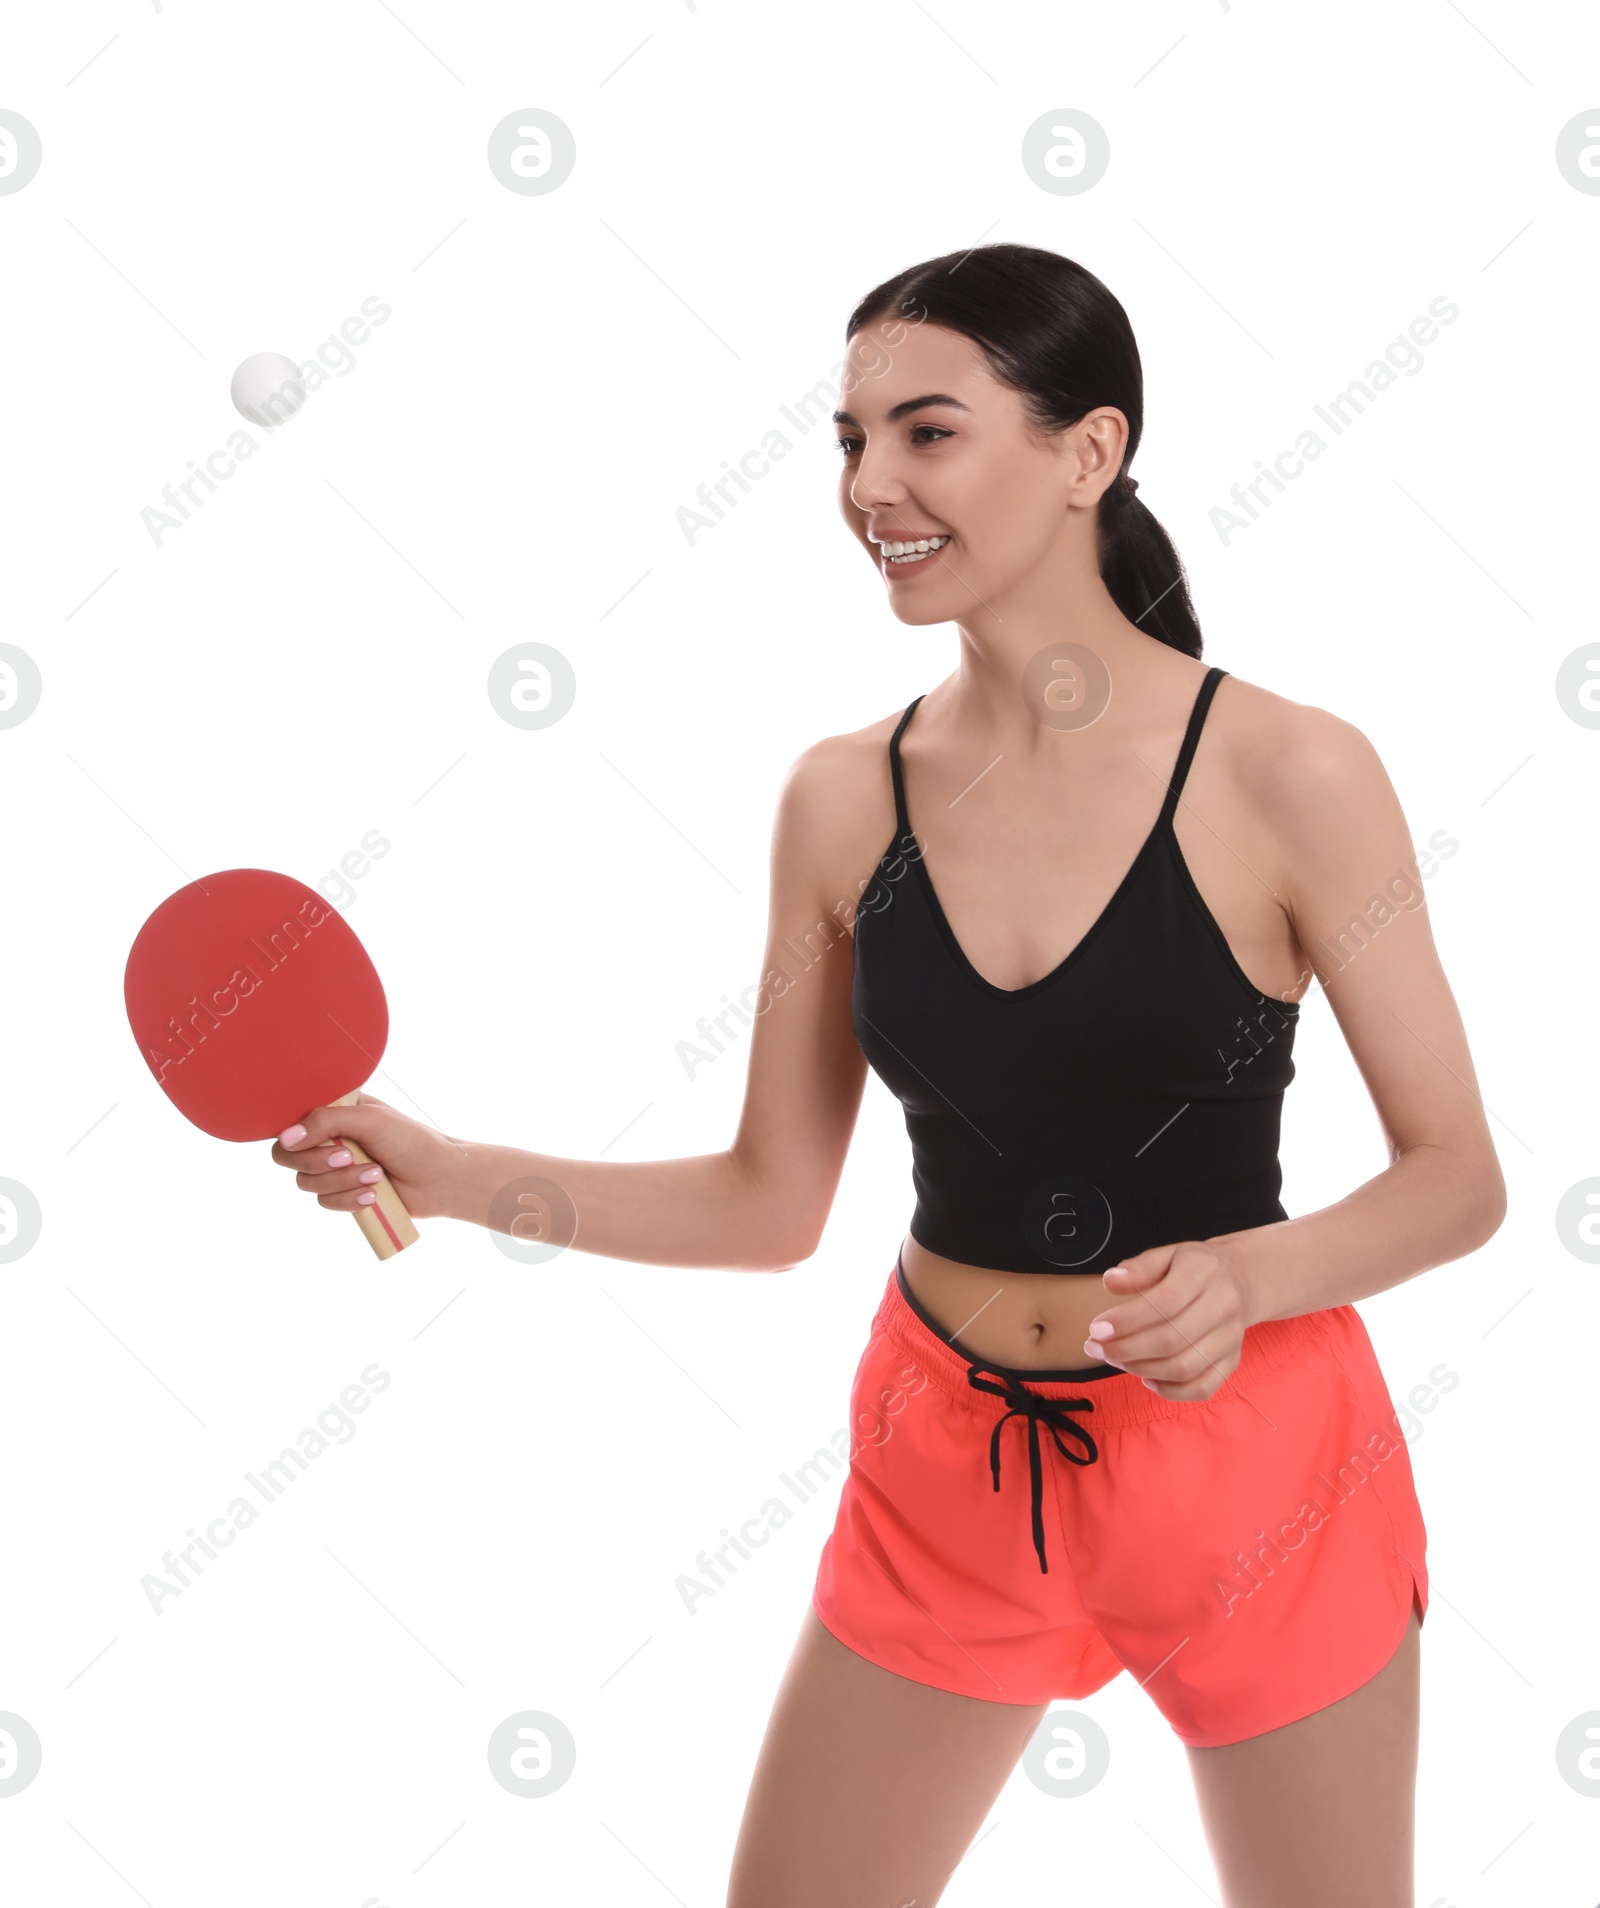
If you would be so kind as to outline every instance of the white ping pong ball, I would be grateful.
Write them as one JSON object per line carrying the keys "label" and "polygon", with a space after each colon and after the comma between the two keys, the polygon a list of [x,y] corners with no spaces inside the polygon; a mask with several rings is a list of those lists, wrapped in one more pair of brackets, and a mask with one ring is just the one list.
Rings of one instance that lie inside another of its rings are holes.
{"label": "white ping pong ball", "polygon": [[245,359],[234,372],[230,388],[231,399],[237,411],[249,421],[268,430],[293,418],[305,400],[306,391],[296,362],[280,353],[262,352]]}

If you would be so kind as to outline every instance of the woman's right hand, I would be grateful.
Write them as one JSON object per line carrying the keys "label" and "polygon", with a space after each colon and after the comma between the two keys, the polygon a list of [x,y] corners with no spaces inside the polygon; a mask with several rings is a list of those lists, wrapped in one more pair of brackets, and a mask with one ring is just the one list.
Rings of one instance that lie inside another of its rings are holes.
{"label": "woman's right hand", "polygon": [[[380,1168],[413,1218],[447,1215],[457,1211],[468,1160],[465,1147],[363,1091],[353,1105],[318,1107],[285,1132],[294,1142],[287,1146],[282,1134],[272,1147],[273,1162],[295,1170],[299,1189],[316,1194],[321,1205],[331,1211],[356,1211],[375,1182],[360,1176]],[[371,1165],[354,1160],[338,1142],[345,1139],[355,1142],[371,1159]]]}

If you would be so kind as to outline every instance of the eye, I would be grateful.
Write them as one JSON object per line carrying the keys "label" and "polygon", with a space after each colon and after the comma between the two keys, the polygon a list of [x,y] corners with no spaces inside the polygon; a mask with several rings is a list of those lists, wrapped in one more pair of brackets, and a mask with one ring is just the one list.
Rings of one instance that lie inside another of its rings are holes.
{"label": "eye", "polygon": [[[914,445],[921,449],[954,434],[950,430],[924,423],[912,426],[909,435]],[[861,440],[857,437],[839,437],[835,447],[846,457],[858,454],[861,447]],[[931,435],[922,436],[923,432]]]}

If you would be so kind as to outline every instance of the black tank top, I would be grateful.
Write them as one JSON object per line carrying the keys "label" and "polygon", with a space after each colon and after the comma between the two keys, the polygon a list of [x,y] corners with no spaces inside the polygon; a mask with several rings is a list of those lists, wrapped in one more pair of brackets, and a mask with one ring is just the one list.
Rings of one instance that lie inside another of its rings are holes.
{"label": "black tank top", "polygon": [[1299,1006],[1267,998],[1246,978],[1188,871],[1171,824],[1207,710],[1224,670],[1212,667],[1200,687],[1160,817],[1109,904],[1071,953],[1051,973],[1016,991],[993,986],[968,963],[944,915],[907,814],[898,743],[922,697],[905,710],[888,747],[898,830],[860,903],[853,940],[852,1019],[868,1062],[902,1104],[913,1151],[912,1237],[933,1253],[976,1266],[1021,1272],[1093,1275],[1146,1248],[1284,1221],[1278,1151],[1282,1098],[1294,1072],[1291,1053]]}

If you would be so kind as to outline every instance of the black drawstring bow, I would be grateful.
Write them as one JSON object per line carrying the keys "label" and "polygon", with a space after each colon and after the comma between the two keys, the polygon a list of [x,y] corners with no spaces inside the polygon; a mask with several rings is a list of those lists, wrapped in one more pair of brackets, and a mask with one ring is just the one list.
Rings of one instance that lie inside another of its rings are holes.
{"label": "black drawstring bow", "polygon": [[[1047,1574],[1042,1513],[1042,1464],[1038,1428],[1040,1421],[1044,1421],[1060,1454],[1077,1465],[1087,1465],[1098,1460],[1098,1448],[1089,1432],[1069,1414],[1094,1410],[1094,1404],[1087,1398],[1051,1398],[1030,1390],[1021,1380],[996,1368],[977,1364],[967,1367],[968,1385],[1008,1400],[1011,1407],[996,1421],[991,1435],[990,1456],[994,1490],[1000,1490],[1000,1434],[1005,1423],[1016,1414],[1027,1420],[1033,1539],[1042,1572]],[[1060,1434],[1064,1429],[1081,1441],[1088,1455],[1080,1455],[1063,1444]],[[978,1375],[989,1371],[1002,1380],[999,1384]]]}

